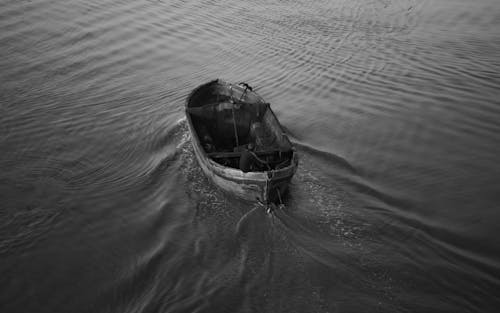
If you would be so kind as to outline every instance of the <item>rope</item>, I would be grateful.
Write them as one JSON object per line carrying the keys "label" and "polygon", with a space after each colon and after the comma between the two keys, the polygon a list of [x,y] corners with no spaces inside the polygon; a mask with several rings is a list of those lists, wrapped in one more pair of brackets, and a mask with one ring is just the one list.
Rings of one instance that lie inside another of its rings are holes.
{"label": "rope", "polygon": [[241,102],[247,91],[249,86],[247,85],[246,85],[244,90],[241,96],[240,97],[239,101]]}
{"label": "rope", "polygon": [[232,110],[233,122],[234,129],[236,142],[236,146],[239,146],[239,142],[236,123],[235,117],[234,106],[234,104],[231,109]]}
{"label": "rope", "polygon": [[256,155],[257,154],[250,150],[249,151],[256,160],[262,164],[266,165],[269,171],[270,169],[271,171],[271,168],[269,164],[269,162],[268,162],[264,160],[263,160]]}
{"label": "rope", "polygon": [[[232,108],[232,112],[233,122],[235,136],[236,142],[236,146],[239,146],[239,141],[238,137],[236,121],[235,117],[234,106],[234,102]],[[237,102],[241,102],[247,91],[248,90],[252,91],[252,87],[245,83],[240,83],[241,86],[242,84],[245,88],[243,92],[240,97],[239,101]],[[230,87],[231,97],[232,99],[232,84]]]}
{"label": "rope", "polygon": [[278,196],[278,200],[279,198],[280,205],[283,205],[283,203],[280,192],[279,188],[276,189]]}

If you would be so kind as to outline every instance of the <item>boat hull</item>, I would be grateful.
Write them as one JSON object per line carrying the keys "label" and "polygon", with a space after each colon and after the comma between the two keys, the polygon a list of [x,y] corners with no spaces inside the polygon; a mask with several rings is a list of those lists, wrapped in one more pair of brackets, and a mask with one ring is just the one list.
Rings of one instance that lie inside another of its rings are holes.
{"label": "boat hull", "polygon": [[[298,159],[294,149],[290,163],[287,167],[268,171],[246,172],[236,168],[224,166],[216,162],[208,156],[201,144],[201,141],[199,137],[190,114],[186,113],[187,120],[195,155],[203,172],[214,185],[224,192],[232,196],[245,200],[266,203],[282,201],[282,197],[287,191],[290,182],[295,172],[298,165]],[[274,119],[276,130],[281,136],[285,136],[278,122],[272,111],[268,119]],[[238,91],[236,84],[233,90]]]}
{"label": "boat hull", "polygon": [[195,138],[196,134],[191,124],[190,126],[191,141],[197,161],[206,177],[217,187],[224,192],[228,194],[244,200],[266,203],[280,201],[282,196],[287,192],[289,184],[295,172],[298,162],[297,158],[294,154],[293,162],[294,166],[281,170],[265,172],[251,172],[245,173],[239,170],[222,166],[209,158],[204,151]]}

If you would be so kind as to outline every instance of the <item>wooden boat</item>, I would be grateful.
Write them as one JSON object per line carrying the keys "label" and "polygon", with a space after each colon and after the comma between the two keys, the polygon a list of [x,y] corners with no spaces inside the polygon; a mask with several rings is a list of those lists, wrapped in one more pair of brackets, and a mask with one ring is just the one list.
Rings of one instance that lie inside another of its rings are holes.
{"label": "wooden boat", "polygon": [[295,150],[269,105],[256,93],[246,84],[232,84],[219,80],[215,80],[198,87],[190,94],[186,102],[186,114],[195,154],[202,169],[206,176],[220,189],[241,199],[266,203],[281,201],[283,196],[288,189],[288,185],[298,166],[298,158]]}

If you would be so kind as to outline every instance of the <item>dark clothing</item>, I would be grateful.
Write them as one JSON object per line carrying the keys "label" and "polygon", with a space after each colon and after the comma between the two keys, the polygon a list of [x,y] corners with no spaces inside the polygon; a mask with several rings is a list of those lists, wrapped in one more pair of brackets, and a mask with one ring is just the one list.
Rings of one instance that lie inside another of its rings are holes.
{"label": "dark clothing", "polygon": [[239,167],[243,172],[247,172],[251,171],[252,167],[255,162],[253,154],[249,150],[245,149],[242,152],[239,163]]}

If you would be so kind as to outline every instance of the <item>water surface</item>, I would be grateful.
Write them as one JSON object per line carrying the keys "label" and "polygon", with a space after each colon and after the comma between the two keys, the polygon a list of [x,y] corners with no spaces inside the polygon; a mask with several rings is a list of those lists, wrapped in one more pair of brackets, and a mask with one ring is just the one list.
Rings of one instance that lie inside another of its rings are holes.
{"label": "water surface", "polygon": [[[19,1],[0,0],[0,312],[494,312],[500,306],[500,245],[499,234],[500,76],[500,4],[495,0],[362,1],[253,0],[249,1],[99,1],[53,0]],[[298,150],[301,162],[283,209],[269,216],[260,205],[241,202],[218,192],[203,175],[193,154],[183,111],[184,98],[195,86],[218,77],[234,82],[247,81],[271,104]]]}

